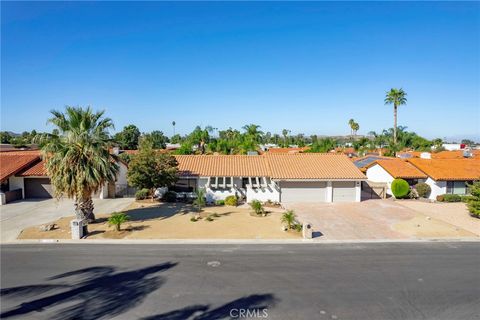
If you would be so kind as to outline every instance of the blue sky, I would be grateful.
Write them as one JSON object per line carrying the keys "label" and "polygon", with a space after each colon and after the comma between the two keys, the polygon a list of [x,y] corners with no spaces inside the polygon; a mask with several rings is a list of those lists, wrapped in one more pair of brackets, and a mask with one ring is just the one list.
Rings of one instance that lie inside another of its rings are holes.
{"label": "blue sky", "polygon": [[196,124],[238,128],[247,123],[259,123],[264,131],[279,132],[284,128],[308,134],[349,134],[348,119],[353,118],[360,124],[359,134],[391,127],[393,122],[392,108],[383,104],[385,91],[392,87],[403,87],[408,94],[408,104],[399,109],[399,124],[428,137],[480,136],[480,6],[478,2],[333,2],[261,2],[202,3],[198,2],[149,2],[135,3],[121,2],[27,3],[1,2],[1,130],[20,132],[26,130],[51,130],[46,124],[50,109],[61,109],[66,105],[90,105],[96,109],[103,109],[114,120],[117,130],[130,123],[136,124],[142,131],[160,130],[172,135],[171,121],[176,120],[176,132],[188,133]]}

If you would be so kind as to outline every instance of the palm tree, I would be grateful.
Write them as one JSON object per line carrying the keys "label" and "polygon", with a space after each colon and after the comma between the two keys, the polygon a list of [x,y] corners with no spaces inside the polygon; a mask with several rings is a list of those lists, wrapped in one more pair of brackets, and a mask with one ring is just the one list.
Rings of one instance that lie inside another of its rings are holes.
{"label": "palm tree", "polygon": [[263,132],[259,130],[260,128],[260,126],[255,124],[250,124],[242,127],[246,132],[246,135],[250,137],[255,143],[260,143]]}
{"label": "palm tree", "polygon": [[287,225],[288,229],[292,229],[294,225],[296,220],[296,216],[293,210],[289,210],[284,213],[283,213],[281,218],[281,222]]}
{"label": "palm tree", "polygon": [[349,120],[348,123],[350,127],[351,131],[351,136],[353,136],[353,125],[355,124],[355,120],[353,118]]}
{"label": "palm tree", "polygon": [[51,111],[53,117],[47,121],[57,127],[59,134],[49,138],[45,136],[39,138],[45,142],[42,149],[45,166],[57,198],[64,196],[74,199],[76,218],[91,221],[95,220],[92,194],[97,193],[107,182],[114,181],[119,169],[116,156],[109,153],[109,138],[108,129],[114,129],[113,123],[110,118],[103,118],[104,111],[93,112],[90,107],[83,109],[79,107],[71,107],[67,106],[64,113],[55,110]]}
{"label": "palm tree", "polygon": [[291,131],[287,129],[283,129],[282,132],[282,134],[284,138],[284,147],[288,147],[287,140],[287,138],[290,132]]}
{"label": "palm tree", "polygon": [[386,105],[389,104],[393,104],[394,108],[394,117],[393,138],[393,143],[396,144],[397,142],[397,112],[398,106],[407,104],[406,94],[407,95],[402,88],[399,89],[393,88],[391,90],[386,93],[386,96],[384,101]]}
{"label": "palm tree", "polygon": [[356,137],[357,131],[358,131],[360,127],[358,123],[356,122],[354,122],[352,126],[354,137],[355,139]]}
{"label": "palm tree", "polygon": [[175,128],[176,122],[174,121],[172,121],[173,131],[173,136],[175,136]]}

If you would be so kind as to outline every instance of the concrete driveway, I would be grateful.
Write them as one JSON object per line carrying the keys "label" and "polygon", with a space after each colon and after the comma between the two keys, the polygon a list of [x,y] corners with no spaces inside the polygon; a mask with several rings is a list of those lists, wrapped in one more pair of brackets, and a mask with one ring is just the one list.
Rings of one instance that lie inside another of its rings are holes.
{"label": "concrete driveway", "polygon": [[419,238],[466,237],[475,235],[450,222],[443,221],[428,216],[411,208],[402,205],[397,202],[389,200],[369,200],[358,203],[349,203],[289,204],[286,209],[293,209],[299,221],[312,223],[316,239],[339,240],[378,239],[406,239]]}
{"label": "concrete driveway", "polygon": [[[56,220],[61,217],[74,215],[73,200],[69,199],[60,200],[50,199],[41,199],[36,200],[24,200],[15,202],[0,206],[0,225],[1,233],[0,240],[2,243],[15,240],[20,232],[24,229],[32,226],[47,223]],[[109,213],[122,210],[135,200],[132,198],[120,198],[116,199],[94,199],[95,214],[105,213]]]}

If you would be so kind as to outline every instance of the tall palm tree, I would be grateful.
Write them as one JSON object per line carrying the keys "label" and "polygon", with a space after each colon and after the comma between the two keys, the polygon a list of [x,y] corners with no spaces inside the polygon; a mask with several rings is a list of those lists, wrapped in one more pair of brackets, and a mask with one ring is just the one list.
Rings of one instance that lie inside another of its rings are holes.
{"label": "tall palm tree", "polygon": [[46,139],[42,149],[45,166],[57,198],[64,196],[74,199],[74,206],[77,219],[95,220],[92,194],[97,193],[108,181],[114,181],[119,169],[116,156],[109,153],[109,138],[108,129],[114,129],[111,119],[103,117],[105,111],[93,112],[90,107],[83,109],[79,107],[71,107],[67,106],[64,113],[55,110],[51,111],[53,117],[47,121],[58,128],[58,135]]}
{"label": "tall palm tree", "polygon": [[288,147],[287,140],[288,136],[290,132],[291,131],[287,129],[283,129],[282,132],[282,134],[284,138],[284,147]]}
{"label": "tall palm tree", "polygon": [[384,101],[386,105],[389,104],[393,104],[394,108],[394,112],[393,143],[396,144],[397,142],[397,110],[400,105],[404,105],[408,102],[407,101],[406,97],[407,95],[402,88],[398,89],[394,88],[390,89],[386,94],[386,96]]}
{"label": "tall palm tree", "polygon": [[255,124],[250,124],[242,127],[246,132],[246,135],[256,143],[260,143],[263,132],[260,130],[260,126]]}
{"label": "tall palm tree", "polygon": [[349,120],[348,123],[350,127],[351,131],[351,135],[353,138],[353,127],[355,123],[355,121],[353,118]]}
{"label": "tall palm tree", "polygon": [[172,121],[173,131],[173,136],[175,136],[175,128],[176,122],[174,121]]}

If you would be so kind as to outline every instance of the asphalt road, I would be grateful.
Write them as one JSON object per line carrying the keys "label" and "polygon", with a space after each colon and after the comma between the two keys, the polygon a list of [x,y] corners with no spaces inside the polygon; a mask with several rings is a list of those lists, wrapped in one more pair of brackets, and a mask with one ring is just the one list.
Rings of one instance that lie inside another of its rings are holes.
{"label": "asphalt road", "polygon": [[63,244],[35,245],[6,245],[1,247],[1,317],[25,319],[182,319],[396,319],[480,319],[480,243],[452,243],[330,244],[244,245],[70,245]]}

